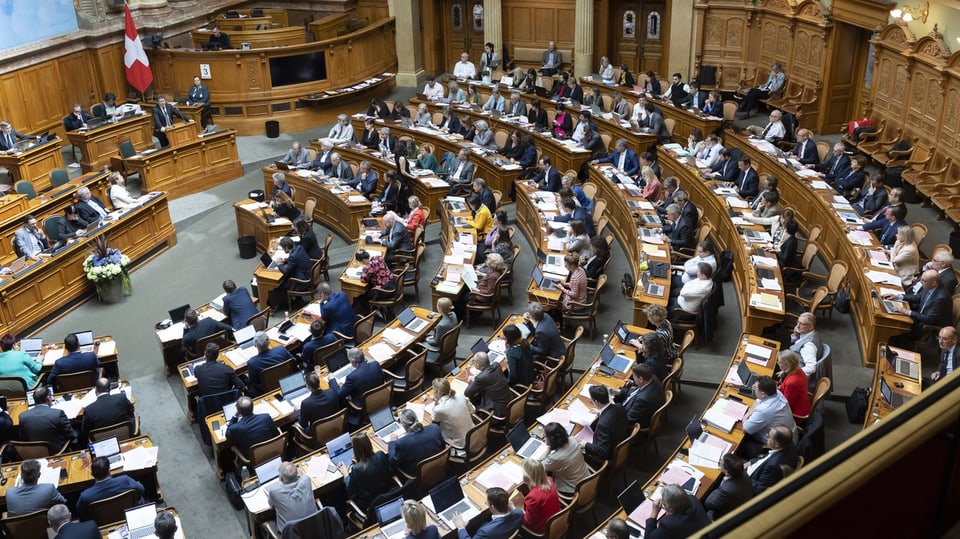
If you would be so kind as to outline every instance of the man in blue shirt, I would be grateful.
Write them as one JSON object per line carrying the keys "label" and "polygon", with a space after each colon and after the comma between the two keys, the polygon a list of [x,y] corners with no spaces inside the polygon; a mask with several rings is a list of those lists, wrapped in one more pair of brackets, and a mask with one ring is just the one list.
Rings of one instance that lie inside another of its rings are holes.
{"label": "man in blue shirt", "polygon": [[751,458],[759,454],[763,444],[767,442],[768,432],[771,428],[777,425],[783,425],[795,434],[796,426],[789,404],[785,397],[777,388],[776,382],[770,376],[760,376],[754,384],[753,389],[757,399],[752,408],[743,419],[743,429],[750,437],[744,437],[743,443],[738,451],[741,455]]}

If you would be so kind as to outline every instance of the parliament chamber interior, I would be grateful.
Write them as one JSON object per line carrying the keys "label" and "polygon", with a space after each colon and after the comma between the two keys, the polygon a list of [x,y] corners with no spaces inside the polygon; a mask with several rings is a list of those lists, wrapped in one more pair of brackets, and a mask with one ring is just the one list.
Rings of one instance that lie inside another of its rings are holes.
{"label": "parliament chamber interior", "polygon": [[[953,536],[959,515],[960,301],[953,251],[960,248],[960,4],[952,0],[901,2],[869,0],[532,0],[302,0],[296,3],[219,0],[36,0],[0,10],[0,23],[18,30],[0,40],[0,533],[9,538],[535,537],[775,537],[877,533],[917,536]],[[876,509],[895,500],[899,517],[880,519]]]}

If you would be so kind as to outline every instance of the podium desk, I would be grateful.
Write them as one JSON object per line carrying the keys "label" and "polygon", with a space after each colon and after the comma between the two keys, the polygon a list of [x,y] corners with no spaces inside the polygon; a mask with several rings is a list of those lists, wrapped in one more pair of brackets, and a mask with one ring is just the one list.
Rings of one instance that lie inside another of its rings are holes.
{"label": "podium desk", "polygon": [[[168,100],[167,103],[172,105],[190,120],[200,123],[203,106],[200,104],[188,105],[184,102]],[[152,122],[152,114],[153,110],[156,106],[156,102],[146,102],[140,104],[142,109],[147,112]],[[180,125],[179,123],[174,125]]]}
{"label": "podium desk", "polygon": [[87,130],[75,130],[67,133],[67,139],[82,152],[81,166],[84,173],[102,169],[111,163],[111,157],[117,155],[120,142],[129,140],[138,151],[142,150],[153,145],[152,130],[152,115],[142,114]]}
{"label": "podium desk", "polygon": [[279,287],[283,277],[282,272],[276,269],[269,269],[260,262],[253,272],[253,275],[256,280],[257,286],[258,307],[262,310],[270,307],[268,303],[270,292]]}
{"label": "podium desk", "polygon": [[30,202],[25,195],[14,193],[11,191],[6,194],[0,196],[0,222],[4,222],[16,218],[24,213],[30,206]]}
{"label": "podium desk", "polygon": [[252,236],[256,237],[258,252],[266,252],[276,245],[276,241],[291,231],[292,223],[289,219],[274,215],[273,210],[268,204],[247,199],[242,201],[234,203],[238,237],[247,236]]}
{"label": "podium desk", "polygon": [[173,148],[177,148],[196,140],[198,135],[198,123],[194,121],[184,123],[176,122],[173,125],[166,127],[164,132],[168,139],[169,147]]}
{"label": "podium desk", "polygon": [[[301,45],[306,43],[306,34],[303,26],[271,26],[267,22],[267,28],[259,29],[254,28],[239,30],[225,31],[230,37],[231,45],[239,50],[242,43],[249,43],[252,49]],[[200,49],[209,42],[212,31],[205,29],[198,29],[191,31],[193,48]]]}
{"label": "podium desk", "polygon": [[202,135],[196,135],[196,126],[199,124],[195,123],[177,124],[177,134],[186,136],[188,141],[173,145],[163,149],[157,150],[152,147],[132,157],[118,160],[121,168],[129,174],[136,173],[140,175],[143,191],[163,191],[173,198],[202,191],[241,176],[243,172],[237,149],[235,130],[228,130]]}
{"label": "podium desk", "polygon": [[49,173],[55,168],[65,168],[61,152],[62,141],[58,138],[43,144],[32,144],[26,150],[7,155],[0,153],[0,165],[6,168],[11,174],[14,183],[23,180],[30,181],[38,193],[51,187]]}

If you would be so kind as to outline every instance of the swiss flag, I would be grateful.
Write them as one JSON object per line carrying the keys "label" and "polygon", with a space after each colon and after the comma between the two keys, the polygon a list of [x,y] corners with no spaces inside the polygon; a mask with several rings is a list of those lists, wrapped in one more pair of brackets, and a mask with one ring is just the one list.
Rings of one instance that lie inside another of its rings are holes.
{"label": "swiss flag", "polygon": [[132,18],[129,8],[125,3],[125,49],[124,58],[126,78],[130,84],[142,93],[149,87],[153,80],[152,72],[149,66],[149,61],[146,55]]}

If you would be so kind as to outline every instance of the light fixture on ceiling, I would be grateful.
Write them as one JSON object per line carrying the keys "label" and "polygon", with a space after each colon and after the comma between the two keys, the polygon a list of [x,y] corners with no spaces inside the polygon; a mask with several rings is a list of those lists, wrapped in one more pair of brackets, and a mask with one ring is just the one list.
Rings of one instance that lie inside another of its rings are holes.
{"label": "light fixture on ceiling", "polygon": [[895,19],[899,19],[905,22],[910,22],[916,19],[919,19],[921,23],[926,23],[929,15],[929,2],[925,1],[922,5],[898,7],[890,11],[890,15]]}

